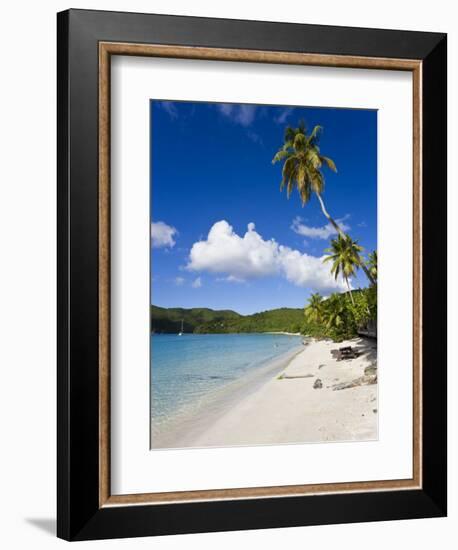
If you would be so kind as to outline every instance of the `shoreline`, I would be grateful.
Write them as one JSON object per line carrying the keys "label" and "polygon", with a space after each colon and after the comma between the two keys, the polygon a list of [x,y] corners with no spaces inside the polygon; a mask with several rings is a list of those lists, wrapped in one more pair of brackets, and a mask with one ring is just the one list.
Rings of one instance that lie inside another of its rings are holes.
{"label": "shoreline", "polygon": [[[378,404],[377,383],[350,386],[353,381],[363,378],[365,368],[376,365],[376,344],[368,339],[358,337],[341,343],[313,340],[296,350],[288,352],[286,357],[277,358],[256,376],[238,381],[239,387],[225,395],[216,396],[214,402],[202,407],[196,414],[185,416],[163,436],[158,437],[151,447],[155,450],[250,445],[376,440],[378,436]],[[331,349],[351,345],[360,350],[360,356],[356,359],[337,362],[331,355]],[[314,387],[319,378],[322,387]]]}
{"label": "shoreline", "polygon": [[206,431],[209,425],[215,422],[245,398],[253,394],[274,377],[278,376],[304,348],[299,342],[296,347],[270,360],[263,366],[220,389],[216,390],[209,395],[205,402],[198,404],[195,409],[191,404],[186,405],[176,412],[161,428],[161,433],[153,435],[153,426],[150,428],[151,434],[150,446],[151,450],[161,450],[193,446],[192,441]]}
{"label": "shoreline", "polygon": [[[261,331],[257,332],[251,331],[253,332],[182,332],[183,335],[203,336],[220,335],[251,335],[258,334],[262,335],[265,334],[276,335],[299,336],[308,337],[299,332],[295,333],[283,331]],[[163,335],[176,335],[176,332],[157,332],[151,331],[150,334],[158,336]]]}
{"label": "shoreline", "polygon": [[278,335],[297,336],[304,336],[299,332],[295,333],[283,331],[268,331],[260,333],[263,334],[269,334]]}

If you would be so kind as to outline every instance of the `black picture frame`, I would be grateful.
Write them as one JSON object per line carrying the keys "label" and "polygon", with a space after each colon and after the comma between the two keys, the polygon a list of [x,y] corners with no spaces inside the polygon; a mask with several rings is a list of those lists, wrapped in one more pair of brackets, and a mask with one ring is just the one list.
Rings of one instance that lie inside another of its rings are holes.
{"label": "black picture frame", "polygon": [[[447,204],[446,189],[447,87],[445,34],[371,29],[79,10],[68,10],[57,15],[58,85],[57,167],[58,211],[58,364],[57,535],[65,540],[79,540],[372,521],[446,516],[447,507],[446,386],[446,252],[447,248],[446,223]],[[422,271],[421,294],[423,325],[422,354],[422,488],[415,490],[383,491],[182,503],[107,507],[99,506],[99,413],[98,210],[98,45],[101,41],[192,46],[421,60],[422,64],[422,200],[424,207],[422,221]]]}

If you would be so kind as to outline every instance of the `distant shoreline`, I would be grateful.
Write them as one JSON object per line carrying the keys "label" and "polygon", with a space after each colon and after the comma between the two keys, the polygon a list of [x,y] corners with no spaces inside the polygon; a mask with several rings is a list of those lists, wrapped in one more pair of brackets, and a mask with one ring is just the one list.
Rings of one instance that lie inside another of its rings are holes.
{"label": "distant shoreline", "polygon": [[244,315],[232,310],[215,310],[208,308],[167,308],[151,305],[150,310],[150,331],[156,333],[180,333],[178,332],[201,334],[227,334],[250,333],[274,333],[278,332],[297,333],[303,330],[305,321],[303,308],[280,308]]}
{"label": "distant shoreline", "polygon": [[[270,331],[232,332],[206,332],[208,333],[200,332],[195,333],[193,332],[187,332],[185,331],[181,334],[186,335],[202,336],[209,335],[219,335],[217,336],[226,335],[230,336],[234,335],[266,334],[275,335],[298,336],[306,336],[300,332],[294,333],[295,332],[277,331]],[[178,335],[178,332],[159,332],[151,331],[151,334],[160,335]]]}
{"label": "distant shoreline", "polygon": [[293,336],[301,336],[303,335],[299,332],[296,333],[283,331],[267,331],[262,333],[267,334],[284,335]]}

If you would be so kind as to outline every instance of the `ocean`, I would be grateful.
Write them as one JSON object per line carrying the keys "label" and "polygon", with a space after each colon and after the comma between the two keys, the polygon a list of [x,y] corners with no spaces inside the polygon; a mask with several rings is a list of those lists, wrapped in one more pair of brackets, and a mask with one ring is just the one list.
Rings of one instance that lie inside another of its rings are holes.
{"label": "ocean", "polygon": [[233,393],[242,391],[245,387],[260,384],[265,376],[272,376],[272,368],[281,364],[279,360],[288,356],[301,348],[301,337],[277,334],[184,334],[180,336],[173,334],[151,334],[151,447],[166,433],[207,407],[214,410]]}

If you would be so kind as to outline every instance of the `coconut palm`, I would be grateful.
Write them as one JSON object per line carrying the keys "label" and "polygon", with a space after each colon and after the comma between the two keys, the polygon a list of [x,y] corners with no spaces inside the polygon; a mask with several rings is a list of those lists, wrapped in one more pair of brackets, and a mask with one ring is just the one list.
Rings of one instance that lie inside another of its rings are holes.
{"label": "coconut palm", "polygon": [[[282,178],[280,186],[280,191],[286,186],[287,197],[289,198],[293,190],[297,188],[303,206],[308,203],[314,193],[319,201],[321,209],[324,215],[341,237],[345,239],[345,234],[342,229],[327,211],[322,196],[324,190],[325,182],[322,170],[323,166],[327,166],[331,171],[338,172],[333,160],[321,154],[319,146],[319,137],[323,127],[318,125],[314,127],[311,133],[307,134],[306,126],[302,121],[297,128],[286,127],[283,145],[274,156],[272,164],[283,161]],[[362,262],[361,267],[372,284],[375,282],[366,266]]]}
{"label": "coconut palm", "polygon": [[335,162],[328,157],[321,155],[318,143],[320,134],[322,130],[321,126],[315,126],[310,134],[307,133],[304,123],[302,121],[297,128],[287,127],[285,131],[284,143],[274,157],[272,163],[283,161],[282,178],[280,189],[286,188],[288,199],[295,186],[299,193],[303,207],[309,201],[313,192],[317,196],[323,213],[338,233],[343,234],[342,230],[335,220],[328,213],[321,195],[324,190],[325,180],[321,170],[323,165],[337,173]]}
{"label": "coconut palm", "polygon": [[325,317],[327,328],[331,328],[337,329],[342,326],[344,322],[345,310],[345,306],[338,293],[334,293],[325,301]]}
{"label": "coconut palm", "polygon": [[318,293],[314,293],[309,297],[308,304],[305,309],[305,316],[307,321],[314,323],[319,323],[322,319],[323,313],[323,309],[324,304],[322,296]]}
{"label": "coconut palm", "polygon": [[349,295],[352,303],[354,306],[354,301],[349,281],[349,278],[354,276],[358,268],[362,266],[363,262],[360,255],[363,250],[361,246],[348,235],[343,236],[339,234],[337,238],[331,240],[331,247],[325,250],[330,254],[324,258],[324,262],[332,261],[331,272],[337,281],[339,275],[341,275],[347,286]]}
{"label": "coconut palm", "polygon": [[377,251],[374,251],[368,255],[368,259],[367,264],[369,272],[376,283],[377,281],[377,264],[378,260],[377,255]]}

